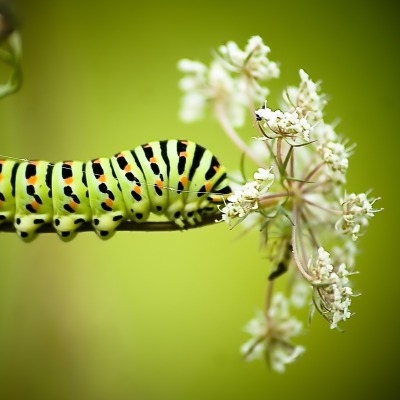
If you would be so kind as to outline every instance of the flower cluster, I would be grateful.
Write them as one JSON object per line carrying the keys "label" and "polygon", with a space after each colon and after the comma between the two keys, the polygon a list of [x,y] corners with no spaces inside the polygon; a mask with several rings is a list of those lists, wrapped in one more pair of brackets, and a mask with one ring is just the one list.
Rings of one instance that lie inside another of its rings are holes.
{"label": "flower cluster", "polygon": [[[265,107],[255,111],[257,121],[265,121],[263,126],[277,135],[284,137],[295,138],[299,136],[306,141],[310,141],[310,132],[311,126],[305,117],[301,117],[300,109],[290,112],[289,111],[283,112],[280,110],[273,111],[269,108]],[[265,140],[270,139],[269,135],[259,139]]]}
{"label": "flower cluster", "polygon": [[224,46],[220,46],[219,53],[215,53],[213,61],[207,66],[201,62],[184,59],[179,61],[178,67],[185,75],[180,81],[179,86],[184,93],[181,110],[181,118],[185,121],[190,122],[203,118],[206,105],[210,104],[219,114],[224,113],[233,126],[242,126],[244,122],[245,111],[249,102],[263,102],[269,90],[259,83],[279,76],[279,70],[278,65],[268,59],[269,48],[264,45],[261,37],[253,36],[243,51],[233,42],[229,42]]}
{"label": "flower cluster", "polygon": [[312,81],[309,76],[304,70],[300,69],[299,73],[301,81],[298,87],[288,87],[286,95],[284,99],[289,105],[293,105],[300,110],[303,117],[307,115],[312,125],[316,124],[323,119],[323,109],[326,103],[325,95],[320,94],[320,84]]}
{"label": "flower cluster", "polygon": [[340,231],[344,234],[351,234],[353,241],[357,240],[363,227],[364,229],[368,224],[368,218],[373,217],[378,210],[373,209],[373,204],[379,199],[368,199],[366,193],[356,194],[352,194],[348,195],[342,200],[343,214],[342,218],[336,223],[336,229]]}
{"label": "flower cluster", "polygon": [[204,116],[204,110],[209,102],[226,110],[227,116],[232,122],[234,126],[241,126],[244,121],[244,108],[247,100],[245,95],[240,87],[239,82],[231,77],[229,72],[224,68],[220,62],[214,62],[208,67],[200,62],[183,59],[178,64],[179,69],[186,74],[180,81],[180,89],[185,92],[182,103],[181,118],[187,122],[191,122],[200,119]]}
{"label": "flower cluster", "polygon": [[351,303],[352,289],[348,286],[349,282],[348,276],[349,272],[344,262],[336,268],[332,265],[331,255],[321,246],[318,250],[318,256],[315,262],[309,261],[308,270],[310,274],[313,278],[312,282],[313,288],[313,296],[314,304],[318,310],[330,323],[330,328],[336,328],[339,322],[350,318],[351,314],[349,308]]}
{"label": "flower cluster", "polygon": [[235,42],[230,41],[225,45],[219,46],[219,54],[221,59],[228,70],[239,74],[244,73],[248,76],[260,81],[264,81],[273,78],[278,78],[280,72],[277,64],[268,59],[268,55],[270,52],[270,48],[264,44],[262,38],[258,36],[252,36],[249,40],[244,50],[241,50]]}
{"label": "flower cluster", "polygon": [[[328,321],[331,328],[337,328],[352,315],[350,309],[353,293],[350,277],[354,268],[357,251],[355,240],[364,232],[369,220],[378,210],[374,208],[375,199],[369,199],[365,193],[346,195],[346,174],[354,147],[336,133],[336,124],[325,121],[326,96],[321,91],[321,83],[315,83],[303,69],[299,71],[300,81],[297,86],[288,87],[279,103],[281,108],[274,110],[267,107],[268,88],[261,86],[261,82],[279,75],[278,65],[268,60],[269,48],[257,37],[253,37],[243,51],[232,41],[220,47],[210,67],[185,61],[180,65],[187,75],[180,81],[184,94],[184,110],[189,106],[188,95],[201,97],[198,111],[202,113],[206,100],[214,106],[215,114],[223,130],[234,143],[259,169],[253,176],[254,180],[245,183],[224,201],[219,221],[224,221],[231,227],[241,224],[247,230],[254,228],[261,233],[261,241],[271,261],[272,271],[268,274],[270,283],[284,275],[288,276],[293,289],[289,295],[297,308],[308,304]],[[273,369],[283,372],[285,364],[294,360],[304,349],[291,343],[291,338],[300,332],[300,326],[289,314],[287,303],[282,294],[273,296],[273,284],[267,284],[265,310],[246,326],[246,330],[252,337],[241,349],[247,361],[266,356]],[[252,145],[246,145],[235,128],[243,123],[243,110],[246,105],[254,118],[253,123],[260,133]],[[213,79],[214,69],[219,71],[219,80]],[[261,108],[253,106],[258,101],[265,106]],[[330,253],[324,249],[329,246]]]}
{"label": "flower cluster", "polygon": [[258,198],[263,194],[268,191],[274,180],[274,175],[271,171],[272,167],[267,170],[260,167],[257,172],[255,172],[253,176],[255,180],[250,182],[247,182],[242,189],[236,191],[228,197],[225,206],[220,208],[223,222],[224,221],[229,225],[231,225],[233,219],[237,217],[241,219],[245,218],[250,212],[258,209]]}
{"label": "flower cluster", "polygon": [[321,156],[323,161],[328,167],[330,171],[332,178],[340,182],[345,181],[345,177],[349,164],[348,158],[351,154],[352,150],[354,146],[346,148],[345,144],[335,141],[326,141],[319,145],[317,149]]}
{"label": "flower cluster", "polygon": [[282,293],[277,293],[274,297],[270,308],[267,315],[260,311],[258,312],[256,317],[248,322],[244,329],[246,333],[250,334],[252,337],[242,345],[240,351],[244,358],[248,361],[266,357],[272,369],[281,373],[285,371],[286,364],[292,363],[305,351],[304,347],[292,343],[292,338],[299,335],[303,329],[302,323],[295,318],[290,316],[289,309],[289,303]]}

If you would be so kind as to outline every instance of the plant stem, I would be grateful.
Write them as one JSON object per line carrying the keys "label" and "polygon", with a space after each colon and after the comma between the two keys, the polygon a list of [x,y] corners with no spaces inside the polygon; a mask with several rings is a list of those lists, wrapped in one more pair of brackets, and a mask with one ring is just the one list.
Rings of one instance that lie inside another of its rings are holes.
{"label": "plant stem", "polygon": [[319,169],[323,166],[323,164],[325,163],[321,162],[312,170],[307,174],[303,180],[305,180],[299,186],[300,188],[311,179],[311,177],[317,173]]}
{"label": "plant stem", "polygon": [[[215,224],[215,219],[219,217],[219,214],[203,217],[203,221],[193,226],[188,225],[182,229],[174,221],[149,221],[141,223],[137,223],[130,221],[123,221],[116,229],[116,231],[143,231],[154,232],[181,231],[203,227],[209,225]],[[44,224],[37,231],[37,233],[54,233],[56,232],[54,228],[51,224]],[[5,223],[0,226],[0,232],[7,232],[5,233],[16,232],[13,224]],[[94,231],[93,226],[89,223],[84,223],[76,232],[85,232]]]}
{"label": "plant stem", "polygon": [[308,204],[318,208],[327,212],[334,213],[332,214],[339,215],[343,215],[343,212],[339,210],[333,209],[323,206],[320,205],[303,197],[303,201]]}
{"label": "plant stem", "polygon": [[294,193],[290,191],[286,191],[284,192],[279,192],[270,194],[266,194],[259,197],[258,200],[259,204],[262,205],[266,205],[271,202],[270,201],[270,200],[278,198],[290,197],[293,196]]}
{"label": "plant stem", "polygon": [[269,317],[269,310],[271,306],[272,300],[273,288],[274,284],[274,280],[269,280],[267,285],[265,303],[265,316],[268,321]]}
{"label": "plant stem", "polygon": [[293,209],[294,220],[295,226],[292,227],[292,242],[293,254],[295,262],[300,272],[307,281],[312,282],[313,278],[312,276],[307,273],[301,262],[298,254],[297,245],[297,237],[296,233],[298,226],[298,220],[299,218],[296,204],[295,202]]}

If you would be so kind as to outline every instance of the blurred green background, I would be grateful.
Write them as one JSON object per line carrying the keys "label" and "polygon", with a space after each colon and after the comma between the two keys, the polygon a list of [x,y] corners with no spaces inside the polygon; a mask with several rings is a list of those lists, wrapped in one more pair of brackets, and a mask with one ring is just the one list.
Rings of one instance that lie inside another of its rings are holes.
{"label": "blurred green background", "polygon": [[[224,224],[182,233],[118,233],[107,243],[88,232],[66,245],[54,235],[43,235],[27,246],[14,234],[0,233],[0,400],[203,399],[322,398],[326,399],[375,397],[397,388],[399,348],[398,343],[398,222],[395,206],[398,177],[398,106],[399,72],[398,53],[399,33],[396,7],[389,1],[218,1],[184,2],[172,1],[20,0],[14,2],[21,23],[25,80],[22,91],[0,102],[0,153],[24,158],[61,159],[86,159],[113,154],[153,139],[188,138],[211,148],[229,169],[237,169],[240,156],[212,119],[186,126],[178,120],[179,99],[177,61],[185,57],[209,62],[212,49],[231,39],[243,46],[251,35],[260,34],[272,50],[271,59],[281,63],[281,80],[270,83],[273,101],[286,85],[298,83],[298,68],[303,68],[316,80],[322,80],[322,90],[332,98],[327,107],[328,120],[342,118],[338,130],[358,144],[349,168],[348,189],[357,192],[373,188],[373,194],[382,196],[385,210],[373,219],[368,234],[359,240],[363,252],[358,256],[356,289],[364,294],[353,302],[356,315],[344,324],[345,334],[334,331],[317,315],[306,335],[297,341],[308,348],[303,357],[282,375],[268,371],[263,362],[247,363],[241,361],[238,349],[247,336],[241,329],[263,303],[265,283],[269,270],[265,255],[259,251],[257,232],[238,239],[239,230],[229,231]],[[243,134],[244,138],[256,134],[249,123]]]}

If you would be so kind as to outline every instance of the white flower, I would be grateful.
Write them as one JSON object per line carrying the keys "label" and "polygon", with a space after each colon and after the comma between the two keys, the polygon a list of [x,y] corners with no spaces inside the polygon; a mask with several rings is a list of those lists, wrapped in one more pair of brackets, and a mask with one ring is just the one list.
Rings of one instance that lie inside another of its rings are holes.
{"label": "white flower", "polygon": [[206,104],[210,103],[216,108],[223,108],[232,126],[237,127],[242,126],[244,122],[245,110],[250,99],[258,103],[264,101],[268,93],[268,89],[260,85],[260,81],[274,78],[279,76],[279,70],[276,63],[270,61],[267,56],[270,50],[263,43],[261,37],[255,36],[249,40],[245,50],[241,50],[235,42],[228,42],[225,46],[221,46],[217,55],[216,53],[209,67],[199,62],[185,59],[179,61],[178,68],[185,74],[179,82],[179,87],[184,93],[180,115],[181,119],[188,123],[203,117]]}
{"label": "white flower", "polygon": [[292,108],[293,107],[298,109],[301,116],[304,117],[306,116],[311,125],[317,125],[323,121],[323,109],[326,103],[325,95],[319,93],[320,91],[320,87],[319,83],[315,83],[310,79],[308,74],[304,70],[300,69],[299,73],[301,81],[298,87],[291,86],[287,87],[283,95],[283,99],[285,104]]}
{"label": "white flower", "polygon": [[310,285],[307,283],[302,279],[297,279],[293,285],[292,287],[291,294],[290,298],[291,304],[297,308],[301,308],[305,306],[309,300],[311,291],[310,290]]}
{"label": "white flower", "polygon": [[280,373],[285,373],[286,364],[289,364],[295,361],[301,355],[305,352],[305,346],[286,347],[282,346],[276,348],[274,352],[271,352],[270,361],[272,369]]}
{"label": "white flower", "polygon": [[267,355],[270,361],[271,368],[278,372],[284,372],[286,365],[296,360],[305,350],[302,346],[296,346],[291,341],[292,337],[297,336],[302,332],[302,323],[289,315],[289,305],[287,300],[280,292],[274,296],[267,318],[260,310],[257,314],[256,318],[252,319],[243,329],[253,337],[241,346],[241,352],[247,361],[259,359]]}
{"label": "white flower", "polygon": [[353,240],[349,239],[346,239],[343,245],[339,246],[334,246],[331,253],[335,264],[340,264],[344,263],[350,271],[354,268],[355,262],[355,257],[357,254],[357,248]]}
{"label": "white flower", "polygon": [[260,195],[265,193],[269,189],[273,182],[275,177],[271,171],[272,167],[268,169],[259,168],[257,172],[254,173],[254,177],[255,181],[247,182],[242,188],[235,190],[233,194],[228,197],[224,207],[219,207],[221,214],[221,221],[225,221],[228,225],[232,224],[234,218],[245,218],[249,213],[258,209],[258,199]]}
{"label": "white flower", "polygon": [[322,247],[318,247],[318,256],[314,264],[310,258],[308,269],[315,279],[313,283],[316,284],[325,283],[329,282],[330,277],[333,270],[333,267],[329,252],[328,252]]}
{"label": "white flower", "polygon": [[320,154],[324,163],[328,166],[332,177],[335,181],[340,182],[345,182],[345,175],[347,171],[349,163],[348,158],[352,153],[354,146],[345,148],[345,145],[339,142],[332,141],[328,141],[318,146],[317,150]]}
{"label": "white flower", "polygon": [[182,121],[187,122],[192,122],[201,119],[204,115],[204,109],[206,105],[206,98],[199,93],[193,92],[191,93],[187,93],[182,99],[182,104],[180,112],[180,117]]}
{"label": "white flower", "polygon": [[314,288],[313,300],[317,309],[330,323],[331,329],[336,328],[339,322],[350,318],[351,314],[349,308],[351,303],[352,289],[348,286],[349,280],[348,278],[349,272],[344,262],[335,268],[332,264],[330,254],[322,246],[318,250],[318,256],[315,262],[309,261],[308,268],[310,275],[315,279],[311,282]]}
{"label": "white flower", "polygon": [[187,74],[179,82],[179,87],[185,94],[182,99],[182,104],[180,114],[181,119],[186,122],[191,122],[202,118],[204,113],[204,109],[207,99],[207,78],[206,76],[208,69],[205,65],[199,62],[186,59],[183,59],[178,62],[178,69]]}
{"label": "white flower", "polygon": [[245,88],[241,86],[240,81],[234,78],[225,70],[220,62],[214,60],[210,67],[208,78],[208,88],[207,92],[208,94],[207,98],[214,102],[214,104],[220,104],[224,109],[230,121],[233,126],[242,126],[244,122],[245,108],[247,105],[247,98]]}
{"label": "white flower", "polygon": [[270,91],[259,83],[279,76],[279,69],[277,64],[269,60],[267,56],[270,51],[269,47],[265,45],[260,36],[253,36],[248,42],[244,50],[241,50],[235,42],[229,41],[226,45],[220,46],[219,51],[216,56],[226,70],[233,74],[236,74],[238,83],[242,90],[249,93],[253,101],[258,103],[264,101]]}
{"label": "white flower", "polygon": [[327,124],[321,121],[316,124],[313,129],[313,139],[317,140],[318,144],[322,145],[326,142],[337,142],[338,140],[338,136],[336,132],[335,131],[335,127],[331,124]]}
{"label": "white flower", "polygon": [[[292,112],[284,112],[280,110],[273,111],[265,106],[265,107],[254,111],[258,120],[264,120],[263,126],[277,135],[295,138],[300,136],[306,141],[310,141],[310,132],[311,126],[307,120],[307,117],[302,117],[298,109]],[[267,138],[262,138],[260,139],[264,140]]]}
{"label": "white flower", "polygon": [[274,181],[275,177],[273,173],[271,172],[273,167],[268,168],[270,169],[258,168],[258,169],[257,173],[256,171],[253,176],[256,181],[260,184],[259,190],[260,194],[264,193],[270,188]]}
{"label": "white flower", "polygon": [[273,78],[279,77],[279,69],[276,63],[269,60],[267,56],[271,49],[263,43],[262,38],[258,36],[255,36],[250,38],[244,50],[241,50],[235,42],[229,41],[226,45],[220,46],[219,53],[227,69],[233,72],[246,74],[257,80],[262,81]]}
{"label": "white flower", "polygon": [[211,102],[215,106],[219,105],[224,109],[230,121],[233,126],[241,126],[244,122],[244,108],[247,104],[246,90],[239,80],[233,78],[220,62],[216,61],[212,62],[209,68],[200,62],[183,59],[178,64],[178,68],[186,74],[179,82],[179,87],[184,93],[182,100],[180,115],[181,119],[186,122],[192,122],[203,117],[206,105]]}
{"label": "white flower", "polygon": [[295,103],[305,114],[309,114],[309,119],[314,124],[322,120],[323,118],[323,109],[326,103],[325,97],[319,94],[319,83],[315,83],[310,79],[308,74],[302,69],[299,72],[301,80],[297,96]]}
{"label": "white flower", "polygon": [[366,227],[368,224],[368,219],[374,216],[375,213],[382,210],[377,210],[373,209],[373,204],[379,199],[368,200],[366,193],[354,194],[346,195],[342,201],[343,215],[335,225],[336,229],[344,234],[351,234],[354,241],[358,239],[362,228]]}
{"label": "white flower", "polygon": [[295,345],[290,341],[294,336],[298,336],[302,331],[303,327],[302,323],[295,318],[290,316],[289,311],[289,304],[287,300],[281,293],[277,293],[274,297],[268,313],[268,319],[260,310],[255,318],[246,325],[244,330],[252,336],[248,341],[241,346],[240,351],[247,361],[252,361],[267,356],[270,362],[271,368],[278,372],[284,372],[286,365],[294,361],[305,351],[304,347]]}
{"label": "white flower", "polygon": [[202,76],[206,73],[207,69],[207,67],[202,63],[198,61],[194,61],[186,59],[181,59],[178,63],[178,69],[183,72],[187,73],[191,73],[198,76]]}

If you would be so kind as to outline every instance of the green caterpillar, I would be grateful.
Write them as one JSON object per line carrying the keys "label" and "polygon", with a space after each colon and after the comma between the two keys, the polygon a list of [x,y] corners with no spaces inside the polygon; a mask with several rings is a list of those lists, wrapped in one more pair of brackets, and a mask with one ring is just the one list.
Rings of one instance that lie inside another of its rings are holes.
{"label": "green caterpillar", "polygon": [[17,161],[10,159],[0,159],[0,223],[13,223],[17,233],[25,241],[30,241],[36,236],[38,228],[45,224],[52,224],[61,238],[66,241],[70,240],[77,234],[76,230],[84,223],[91,222],[96,233],[103,239],[110,238],[120,223],[126,219],[138,223],[146,221],[151,213],[165,215],[168,220],[173,221],[181,228],[201,222],[202,216],[216,213],[219,205],[231,191],[225,169],[211,152],[198,144],[185,140],[164,140],[151,142],[137,147],[131,151],[123,151],[110,158],[99,158],[87,162],[67,161],[52,163],[45,161]]}

